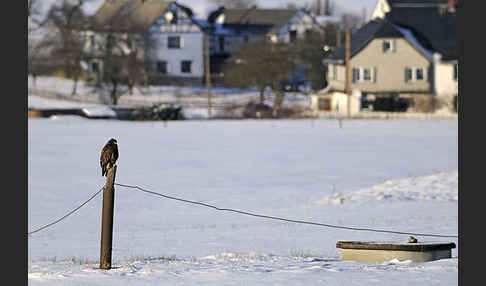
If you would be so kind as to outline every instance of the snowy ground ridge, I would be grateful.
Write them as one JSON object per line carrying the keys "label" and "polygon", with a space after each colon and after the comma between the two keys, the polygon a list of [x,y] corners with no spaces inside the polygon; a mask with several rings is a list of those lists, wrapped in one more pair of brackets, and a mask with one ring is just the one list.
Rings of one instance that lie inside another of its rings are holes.
{"label": "snowy ground ridge", "polygon": [[188,259],[146,259],[115,263],[110,271],[99,270],[99,265],[95,263],[79,264],[70,261],[60,262],[47,261],[34,263],[29,266],[28,276],[29,280],[38,281],[59,281],[80,280],[88,277],[92,280],[96,277],[103,280],[127,277],[135,278],[140,282],[146,279],[153,279],[158,277],[191,279],[202,282],[207,279],[215,281],[226,275],[247,275],[251,273],[263,275],[281,275],[286,276],[290,274],[297,275],[322,275],[326,273],[344,274],[349,273],[368,273],[374,275],[378,272],[387,272],[392,271],[416,273],[425,273],[433,271],[446,271],[450,273],[458,273],[458,257],[423,263],[419,262],[393,260],[382,263],[358,263],[342,261],[337,258],[327,258],[308,256],[297,257],[287,256],[280,256],[258,253],[235,253],[227,252],[204,257]]}
{"label": "snowy ground ridge", "polygon": [[367,188],[347,193],[336,193],[322,200],[317,201],[318,205],[327,204],[366,203],[372,201],[418,201],[422,200],[443,201],[458,201],[458,170],[450,172],[443,172],[432,175],[391,180],[387,180],[380,184]]}

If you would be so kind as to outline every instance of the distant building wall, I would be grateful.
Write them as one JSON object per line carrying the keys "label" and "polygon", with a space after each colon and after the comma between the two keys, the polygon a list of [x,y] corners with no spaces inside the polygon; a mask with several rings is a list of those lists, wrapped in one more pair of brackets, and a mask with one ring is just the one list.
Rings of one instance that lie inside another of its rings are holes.
{"label": "distant building wall", "polygon": [[[358,89],[364,92],[398,92],[431,92],[432,70],[432,66],[428,58],[418,51],[403,38],[378,38],[373,40],[350,60],[351,68],[369,68],[372,74],[372,80],[364,82],[351,82],[351,89]],[[345,80],[345,64],[339,64],[334,67],[335,63],[328,66],[330,71],[329,84],[332,90],[344,90]],[[423,68],[423,80],[414,80],[406,81],[405,76],[405,68],[415,68]],[[383,52],[383,41],[392,41],[393,49],[387,52]],[[335,78],[333,72],[337,72],[337,76]]]}
{"label": "distant building wall", "polygon": [[446,63],[442,62],[435,62],[435,91],[438,96],[453,96],[458,94],[458,78],[454,78],[457,62],[450,62]]}
{"label": "distant building wall", "polygon": [[[203,33],[194,33],[169,33],[159,34],[155,37],[153,42],[155,46],[149,53],[149,58],[153,66],[151,68],[152,73],[157,74],[157,62],[167,62],[167,76],[190,77],[200,77],[204,76],[204,37]],[[169,37],[180,37],[181,44],[180,48],[168,48]],[[190,73],[181,72],[181,67],[182,61],[191,61]]]}

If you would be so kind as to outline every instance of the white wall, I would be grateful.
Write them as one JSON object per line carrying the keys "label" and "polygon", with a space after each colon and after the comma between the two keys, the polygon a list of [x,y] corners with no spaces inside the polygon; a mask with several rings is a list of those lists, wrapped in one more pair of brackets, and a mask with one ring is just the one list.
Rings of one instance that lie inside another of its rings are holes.
{"label": "white wall", "polygon": [[371,20],[378,19],[376,18],[381,18],[381,19],[385,18],[385,14],[391,10],[391,9],[386,0],[378,0],[374,10],[373,11],[371,15]]}
{"label": "white wall", "polygon": [[329,111],[338,114],[345,116],[347,113],[347,108],[348,98],[350,101],[350,115],[354,115],[360,112],[361,106],[361,92],[358,90],[353,90],[349,98],[347,94],[340,92],[333,92],[329,94],[323,95],[316,94],[311,96],[311,107],[315,112],[320,112],[323,110],[319,110],[319,98],[326,98],[330,99],[331,110]]}
{"label": "white wall", "polygon": [[[193,77],[202,77],[204,74],[204,36],[202,32],[197,33],[193,32],[191,33],[161,33],[153,34],[155,47],[149,54],[152,61],[167,61],[168,65],[168,76]],[[183,46],[179,49],[168,49],[168,36],[181,36]],[[192,61],[191,69],[191,73],[181,73],[181,61],[188,60]]]}
{"label": "white wall", "polygon": [[306,31],[314,28],[314,24],[312,18],[308,15],[302,12],[298,12],[295,17],[290,20],[289,23],[280,29],[277,36],[279,42],[288,43],[290,42],[290,36],[289,31],[293,30],[297,31],[297,37],[299,38],[304,37]]}
{"label": "white wall", "polygon": [[446,63],[438,61],[434,63],[434,73],[435,91],[438,96],[452,96],[458,94],[458,81],[453,79],[454,71],[454,67],[455,63]]}

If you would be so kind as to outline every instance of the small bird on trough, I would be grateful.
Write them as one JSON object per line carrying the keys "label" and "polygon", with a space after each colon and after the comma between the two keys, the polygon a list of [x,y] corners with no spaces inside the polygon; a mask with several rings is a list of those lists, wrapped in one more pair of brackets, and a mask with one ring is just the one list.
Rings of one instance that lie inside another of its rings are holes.
{"label": "small bird on trough", "polygon": [[411,236],[408,238],[408,243],[417,243],[417,239],[415,237]]}
{"label": "small bird on trough", "polygon": [[102,176],[106,175],[108,169],[113,167],[115,164],[118,158],[118,151],[117,140],[113,138],[111,138],[102,149],[100,159],[100,163],[102,171]]}

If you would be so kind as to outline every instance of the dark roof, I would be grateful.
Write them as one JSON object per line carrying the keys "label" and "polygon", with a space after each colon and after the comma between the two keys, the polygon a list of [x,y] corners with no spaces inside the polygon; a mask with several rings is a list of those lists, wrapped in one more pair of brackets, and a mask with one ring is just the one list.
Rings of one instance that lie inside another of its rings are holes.
{"label": "dark roof", "polygon": [[231,24],[236,25],[246,24],[268,26],[272,27],[269,32],[276,32],[284,26],[297,14],[298,10],[292,9],[261,9],[254,7],[247,9],[225,9],[223,13],[224,13],[225,17],[224,24]]}
{"label": "dark roof", "polygon": [[225,10],[224,6],[220,6],[219,8],[214,11],[213,11],[210,13],[209,14],[207,20],[209,23],[214,23],[219,15],[223,13]]}
{"label": "dark roof", "polygon": [[408,29],[412,31],[414,35],[423,47],[427,49],[441,54],[443,60],[453,60],[457,59],[456,42],[456,12],[441,11],[436,8],[399,8],[397,9],[393,9],[384,17],[389,21],[400,26]]}
{"label": "dark roof", "polygon": [[273,30],[273,26],[272,25],[250,24],[232,24],[234,23],[229,24],[225,23],[227,24],[224,24],[224,28],[230,30],[235,33],[245,35],[243,34],[259,35],[263,36],[268,34],[269,32]]}
{"label": "dark roof", "polygon": [[[368,44],[372,39],[385,37],[396,38],[408,38],[409,42],[417,47],[423,52],[436,52],[442,54],[442,60],[457,60],[456,45],[456,14],[451,12],[441,11],[437,7],[433,8],[396,8],[387,13],[385,19],[380,19],[372,20],[355,32],[351,34],[351,57],[353,56]],[[331,55],[331,60],[345,60],[345,45],[341,44]]]}
{"label": "dark roof", "polygon": [[395,6],[419,6],[417,5],[426,6],[432,6],[430,5],[436,6],[447,5],[449,0],[387,0],[390,5],[390,6],[394,7]]}
{"label": "dark roof", "polygon": [[[352,33],[350,39],[350,45],[351,57],[361,50],[365,46],[372,40],[375,38],[384,37],[403,37],[403,35],[396,30],[391,24],[386,21],[381,19],[377,19],[369,22],[363,26],[358,30]],[[332,53],[331,58],[333,60],[345,60],[345,44],[342,44]]]}

